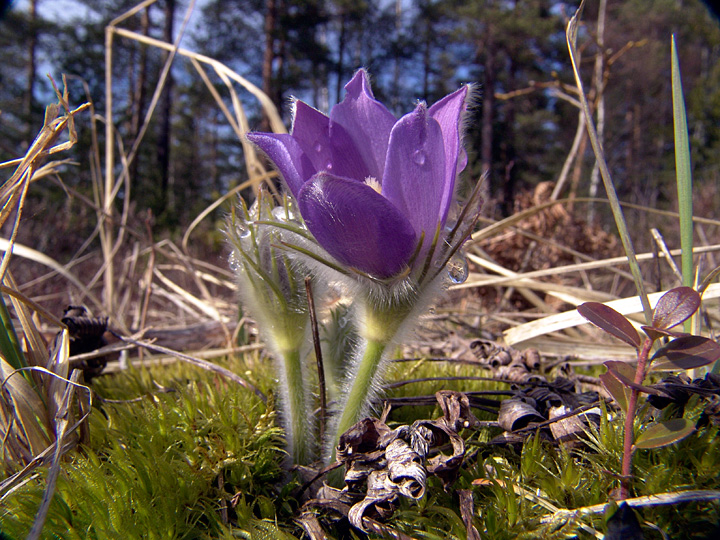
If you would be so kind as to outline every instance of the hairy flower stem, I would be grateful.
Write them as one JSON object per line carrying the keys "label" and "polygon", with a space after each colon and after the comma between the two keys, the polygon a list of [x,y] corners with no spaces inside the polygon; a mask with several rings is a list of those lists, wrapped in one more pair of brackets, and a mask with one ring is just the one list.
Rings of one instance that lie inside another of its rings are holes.
{"label": "hairy flower stem", "polygon": [[281,389],[284,394],[285,405],[282,409],[286,424],[287,442],[293,464],[307,464],[311,460],[313,441],[309,427],[309,420],[311,413],[307,401],[307,395],[304,384],[301,356],[299,348],[285,350],[281,352],[285,382]]}
{"label": "hairy flower stem", "polygon": [[387,344],[379,341],[367,341],[363,356],[360,362],[349,393],[338,425],[335,443],[341,434],[346,431],[359,420],[360,415],[367,403],[367,399],[372,390],[373,383],[379,370],[385,349]]}
{"label": "hairy flower stem", "polygon": [[[634,438],[634,422],[638,399],[640,392],[637,388],[631,388],[631,394],[629,398],[624,427],[624,441],[622,467],[621,473],[620,500],[625,500],[630,496],[631,473]],[[638,354],[638,362],[634,382],[637,385],[641,385],[645,378],[647,362],[653,343],[653,339],[646,339],[641,349]]]}
{"label": "hairy flower stem", "polygon": [[383,306],[372,305],[370,300],[364,306],[364,320],[361,324],[360,332],[364,340],[362,355],[352,371],[348,380],[351,385],[342,406],[342,411],[332,439],[332,462],[335,457],[335,449],[341,435],[356,423],[366,409],[377,385],[378,377],[382,370],[382,364],[388,347],[395,338],[401,326],[409,314],[412,307],[411,303],[398,302]]}

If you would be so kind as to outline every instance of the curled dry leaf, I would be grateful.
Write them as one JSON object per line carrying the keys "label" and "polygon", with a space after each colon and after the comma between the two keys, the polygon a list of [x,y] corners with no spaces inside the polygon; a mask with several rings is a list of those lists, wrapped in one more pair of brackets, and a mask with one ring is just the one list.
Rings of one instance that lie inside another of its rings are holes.
{"label": "curled dry leaf", "polygon": [[551,382],[544,381],[528,385],[525,389],[517,390],[514,397],[502,401],[498,417],[498,424],[506,431],[490,441],[495,444],[508,444],[514,446],[520,445],[528,435],[538,432],[540,436],[549,438],[551,434],[555,441],[572,445],[586,431],[588,422],[596,423],[597,416],[594,407],[599,398],[597,392],[577,392],[576,383],[571,380],[560,377]]}
{"label": "curled dry leaf", "polygon": [[506,431],[512,432],[526,427],[532,422],[539,423],[545,420],[535,408],[533,404],[529,403],[521,398],[517,397],[508,399],[502,401],[498,417],[498,424]]}
{"label": "curled dry leaf", "polygon": [[336,493],[329,489],[323,490],[324,496],[362,498],[350,508],[348,515],[351,524],[363,530],[366,518],[386,519],[392,514],[400,496],[417,500],[425,494],[427,475],[436,475],[447,489],[456,478],[465,455],[465,445],[457,430],[478,425],[478,421],[471,412],[467,396],[459,392],[443,391],[435,394],[444,416],[436,420],[418,420],[409,426],[404,425],[392,430],[383,422],[375,418],[366,418],[357,423],[341,436],[337,449],[337,457],[346,467],[345,479],[346,489]]}
{"label": "curled dry leaf", "polygon": [[480,363],[495,371],[503,366],[516,365],[523,364],[527,371],[539,372],[542,367],[542,359],[537,349],[530,348],[523,351],[520,351],[512,347],[500,345],[493,341],[481,339],[476,339],[470,343],[470,348]]}

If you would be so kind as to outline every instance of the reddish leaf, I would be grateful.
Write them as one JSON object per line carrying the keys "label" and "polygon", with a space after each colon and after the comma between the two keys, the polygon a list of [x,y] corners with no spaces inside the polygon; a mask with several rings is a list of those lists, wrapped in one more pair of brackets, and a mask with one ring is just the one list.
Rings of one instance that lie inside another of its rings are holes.
{"label": "reddish leaf", "polygon": [[677,338],[680,337],[689,336],[690,334],[683,332],[674,331],[665,329],[657,328],[650,326],[641,326],[641,329],[654,341],[655,341],[663,337]]}
{"label": "reddish leaf", "polygon": [[671,328],[683,322],[693,315],[699,307],[701,300],[700,296],[696,291],[689,287],[679,287],[670,290],[661,297],[655,307],[652,326],[658,329]]}
{"label": "reddish leaf", "polygon": [[607,361],[603,363],[609,371],[613,371],[624,376],[632,382],[634,379],[636,372],[636,367],[627,362],[615,361]]}
{"label": "reddish leaf", "polygon": [[608,361],[603,364],[608,368],[608,373],[612,373],[615,378],[624,385],[628,387],[648,394],[665,395],[664,393],[654,388],[645,386],[634,382],[635,374],[635,370],[625,362],[615,361]]}
{"label": "reddish leaf", "polygon": [[621,314],[612,308],[600,303],[594,302],[586,302],[577,307],[577,311],[585,318],[592,323],[615,337],[636,348],[641,347],[641,338],[630,322]]}
{"label": "reddish leaf", "polygon": [[691,335],[678,338],[672,341],[667,345],[659,350],[653,355],[652,360],[663,358],[666,360],[653,364],[653,368],[657,370],[684,370],[691,369],[711,364],[720,358],[720,345],[713,340],[700,336],[693,336]]}
{"label": "reddish leaf", "polygon": [[608,392],[613,398],[624,412],[627,413],[629,397],[631,392],[629,388],[619,381],[615,376],[613,372],[609,371],[598,376]]}
{"label": "reddish leaf", "polygon": [[695,429],[693,422],[684,418],[677,418],[656,423],[651,425],[637,437],[634,446],[637,449],[650,449],[659,448],[679,441],[691,434]]}

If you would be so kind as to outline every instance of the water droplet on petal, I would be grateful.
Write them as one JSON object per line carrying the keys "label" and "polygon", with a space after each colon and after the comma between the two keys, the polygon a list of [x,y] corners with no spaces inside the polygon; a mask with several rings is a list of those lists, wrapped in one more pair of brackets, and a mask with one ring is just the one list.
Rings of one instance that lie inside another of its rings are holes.
{"label": "water droplet on petal", "polygon": [[468,261],[462,253],[456,253],[447,264],[447,269],[448,275],[452,283],[457,284],[463,283],[467,280],[468,274]]}
{"label": "water droplet on petal", "polygon": [[329,161],[326,165],[326,170],[331,171],[333,168],[333,164],[330,162]]}
{"label": "water droplet on petal", "polygon": [[412,159],[417,165],[424,166],[427,158],[426,153],[422,150],[416,150],[413,154]]}
{"label": "water droplet on petal", "polygon": [[323,150],[323,146],[320,142],[316,142],[314,146],[314,151],[317,153],[321,153]]}

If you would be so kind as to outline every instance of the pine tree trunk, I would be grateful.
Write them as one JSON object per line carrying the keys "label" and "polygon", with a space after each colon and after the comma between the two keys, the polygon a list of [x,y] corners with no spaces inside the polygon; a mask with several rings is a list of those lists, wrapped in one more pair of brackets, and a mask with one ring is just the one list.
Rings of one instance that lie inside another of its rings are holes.
{"label": "pine tree trunk", "polygon": [[[264,24],[265,40],[265,47],[262,66],[262,90],[272,99],[273,97],[273,64],[275,57],[274,47],[275,45],[275,31],[277,23],[277,11],[276,0],[266,0],[266,7]],[[269,119],[263,110],[263,119],[261,127],[261,131],[271,131]]]}
{"label": "pine tree trunk", "polygon": [[[170,154],[171,132],[171,117],[173,86],[173,76],[169,71],[161,99],[159,125],[159,133],[157,150],[161,181],[162,211],[166,213],[173,210],[169,191],[170,185]],[[165,0],[164,14],[165,18],[163,38],[168,43],[173,43],[174,37],[174,24],[175,0]]]}

